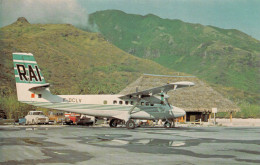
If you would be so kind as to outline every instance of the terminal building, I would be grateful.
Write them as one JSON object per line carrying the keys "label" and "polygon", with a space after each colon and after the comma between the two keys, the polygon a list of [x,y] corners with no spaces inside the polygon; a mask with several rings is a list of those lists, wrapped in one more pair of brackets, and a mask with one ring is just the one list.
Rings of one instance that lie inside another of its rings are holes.
{"label": "terminal building", "polygon": [[120,94],[125,94],[135,92],[137,87],[139,91],[163,85],[167,83],[171,83],[181,81],[190,81],[195,83],[195,86],[170,91],[166,94],[170,96],[169,101],[170,104],[175,106],[181,108],[186,111],[186,116],[178,121],[187,122],[194,122],[199,121],[208,122],[209,118],[211,120],[212,108],[217,108],[217,112],[227,112],[230,114],[230,118],[232,121],[232,113],[235,112],[240,111],[239,107],[234,103],[223,96],[203,81],[195,77],[191,76],[169,76],[151,75],[143,75],[120,92]]}

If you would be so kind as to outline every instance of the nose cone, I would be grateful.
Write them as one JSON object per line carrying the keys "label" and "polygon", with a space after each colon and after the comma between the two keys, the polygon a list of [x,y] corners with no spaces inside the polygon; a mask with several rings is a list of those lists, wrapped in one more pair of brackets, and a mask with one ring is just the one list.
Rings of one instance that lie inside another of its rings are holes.
{"label": "nose cone", "polygon": [[181,116],[185,116],[186,114],[186,113],[183,109],[179,109],[181,113]]}
{"label": "nose cone", "polygon": [[174,115],[174,117],[181,117],[186,115],[186,113],[183,109],[176,107],[173,106],[172,111]]}

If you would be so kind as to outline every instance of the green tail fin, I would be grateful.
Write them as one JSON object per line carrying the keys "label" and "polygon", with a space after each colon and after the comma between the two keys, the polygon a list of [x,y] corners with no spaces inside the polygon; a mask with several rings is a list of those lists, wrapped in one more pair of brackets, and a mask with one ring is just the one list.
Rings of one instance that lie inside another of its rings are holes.
{"label": "green tail fin", "polygon": [[44,84],[46,83],[44,77],[43,77],[40,69],[37,64],[33,55],[34,54],[28,53],[13,53],[13,58],[15,77],[16,83],[20,83],[39,84]]}

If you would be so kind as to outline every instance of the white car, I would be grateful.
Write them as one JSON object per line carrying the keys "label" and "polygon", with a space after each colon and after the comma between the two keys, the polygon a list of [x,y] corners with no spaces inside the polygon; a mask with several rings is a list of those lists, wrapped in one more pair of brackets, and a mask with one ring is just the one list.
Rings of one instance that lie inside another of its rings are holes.
{"label": "white car", "polygon": [[49,119],[48,117],[44,115],[42,111],[29,111],[27,116],[25,116],[26,122],[26,124],[47,124],[49,123]]}

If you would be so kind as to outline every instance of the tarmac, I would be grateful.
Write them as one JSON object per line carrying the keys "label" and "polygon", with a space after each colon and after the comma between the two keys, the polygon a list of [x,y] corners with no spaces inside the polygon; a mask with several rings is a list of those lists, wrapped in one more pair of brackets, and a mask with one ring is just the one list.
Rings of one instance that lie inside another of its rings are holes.
{"label": "tarmac", "polygon": [[168,129],[158,127],[152,128],[137,128],[133,130],[129,130],[125,128],[94,127],[76,126],[53,126],[49,125],[33,126],[13,126],[0,126],[0,164],[6,165],[19,164],[57,164],[61,165],[64,164],[113,165],[147,164],[186,165],[223,164],[234,165],[260,164],[260,127],[221,127],[217,126],[205,127],[180,127]]}

